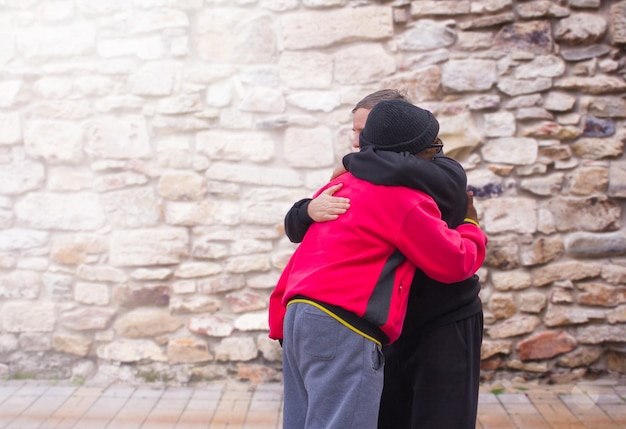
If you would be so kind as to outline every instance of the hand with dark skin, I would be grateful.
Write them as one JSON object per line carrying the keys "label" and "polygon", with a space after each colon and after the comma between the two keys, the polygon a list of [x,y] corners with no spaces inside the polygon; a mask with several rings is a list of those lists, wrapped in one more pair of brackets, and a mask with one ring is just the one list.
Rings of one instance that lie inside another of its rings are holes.
{"label": "hand with dark skin", "polygon": [[466,218],[472,220],[478,224],[478,218],[477,211],[473,203],[473,192],[468,190],[467,194],[468,198],[467,205]]}

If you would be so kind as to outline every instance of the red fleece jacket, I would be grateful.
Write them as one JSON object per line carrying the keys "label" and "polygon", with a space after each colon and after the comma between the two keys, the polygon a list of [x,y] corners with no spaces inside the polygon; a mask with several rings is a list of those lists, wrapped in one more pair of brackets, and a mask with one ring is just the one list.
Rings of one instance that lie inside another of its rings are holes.
{"label": "red fleece jacket", "polygon": [[316,196],[330,186],[341,182],[345,186],[334,195],[350,198],[351,208],[335,221],[315,223],[311,226],[285,268],[270,298],[269,307],[270,338],[283,339],[283,321],[288,302],[297,295],[345,309],[381,329],[393,343],[401,333],[409,291],[416,265],[432,279],[446,283],[458,282],[471,276],[479,269],[485,258],[487,238],[478,226],[467,222],[454,229],[448,228],[432,198],[425,193],[404,187],[375,185],[346,173],[332,181],[317,192]]}

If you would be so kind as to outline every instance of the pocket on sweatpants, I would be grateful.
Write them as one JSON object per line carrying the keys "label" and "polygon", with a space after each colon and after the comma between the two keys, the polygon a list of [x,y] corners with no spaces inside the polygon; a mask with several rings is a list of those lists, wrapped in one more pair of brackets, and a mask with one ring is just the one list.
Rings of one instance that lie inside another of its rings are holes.
{"label": "pocket on sweatpants", "polygon": [[302,339],[304,352],[311,356],[319,359],[330,360],[334,358],[336,354],[339,324],[335,319],[319,310],[315,309],[307,310],[303,313],[303,325],[309,333]]}
{"label": "pocket on sweatpants", "polygon": [[385,359],[384,355],[380,347],[372,342],[372,350],[371,354],[372,360],[372,369],[375,371],[383,370],[384,369]]}

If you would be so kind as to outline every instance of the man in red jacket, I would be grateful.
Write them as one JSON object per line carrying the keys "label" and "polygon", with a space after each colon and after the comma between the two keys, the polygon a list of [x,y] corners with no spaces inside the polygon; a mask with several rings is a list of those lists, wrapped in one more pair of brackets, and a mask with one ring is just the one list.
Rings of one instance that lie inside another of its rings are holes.
{"label": "man in red jacket", "polygon": [[[399,186],[377,185],[346,173],[322,188],[318,194],[340,182],[345,186],[336,194],[350,199],[351,209],[335,221],[313,224],[286,267],[270,299],[270,337],[283,340],[283,364],[285,396],[284,425],[290,428],[375,428],[383,379],[382,345],[393,343],[400,334],[406,310],[408,295],[416,265],[432,279],[447,283],[461,281],[473,275],[484,261],[486,237],[477,225],[476,213],[470,197],[468,204],[468,219],[454,230],[448,228],[432,198],[423,192]],[[370,113],[360,137],[361,151],[374,150],[413,154],[432,147],[439,130],[438,123],[431,113],[404,101],[389,100],[378,103]]]}

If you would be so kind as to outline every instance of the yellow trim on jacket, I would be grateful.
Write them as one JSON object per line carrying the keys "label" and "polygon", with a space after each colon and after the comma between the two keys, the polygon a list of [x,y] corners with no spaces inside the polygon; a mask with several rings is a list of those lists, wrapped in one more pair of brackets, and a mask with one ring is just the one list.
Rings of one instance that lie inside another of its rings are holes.
{"label": "yellow trim on jacket", "polygon": [[373,337],[358,329],[341,318],[326,308],[319,304],[313,301],[301,298],[297,298],[290,301],[287,305],[288,306],[294,303],[303,303],[311,305],[324,312],[330,316],[349,329],[356,333],[373,342],[382,348],[382,343]]}

